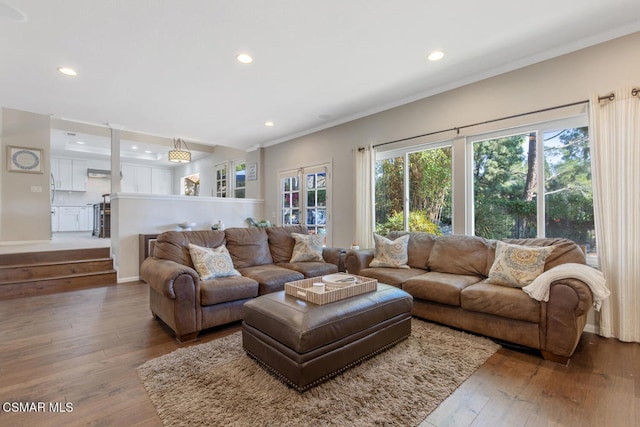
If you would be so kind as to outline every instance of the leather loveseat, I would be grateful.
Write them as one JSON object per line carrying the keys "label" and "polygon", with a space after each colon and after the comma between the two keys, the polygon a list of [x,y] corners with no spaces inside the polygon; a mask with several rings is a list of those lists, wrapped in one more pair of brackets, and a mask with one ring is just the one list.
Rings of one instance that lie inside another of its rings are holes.
{"label": "leather loveseat", "polygon": [[[473,236],[434,236],[426,233],[412,232],[409,237],[407,248],[408,259],[406,268],[369,267],[375,255],[373,250],[348,250],[345,256],[345,266],[349,273],[375,278],[380,282],[390,284],[401,288],[413,296],[414,300],[412,314],[421,318],[519,345],[541,350],[543,358],[566,364],[576,348],[586,322],[587,314],[593,303],[593,297],[590,287],[582,281],[572,278],[557,280],[550,284],[548,302],[533,299],[520,288],[491,284],[487,279],[495,259],[497,241]],[[554,248],[544,263],[544,272],[564,263],[585,264],[585,254],[574,242],[564,239],[535,239],[505,240],[504,242],[518,245]],[[392,232],[387,238],[393,240],[407,233],[403,232]]]}
{"label": "leather loveseat", "polygon": [[[295,226],[259,228],[229,228],[223,231],[215,230],[187,231],[168,231],[159,235],[150,255],[141,266],[141,276],[149,285],[151,313],[172,328],[179,342],[196,339],[199,331],[242,319],[242,307],[245,302],[260,295],[283,290],[285,282],[320,276],[337,272],[343,250],[336,248],[322,248],[321,260],[291,262],[295,244],[293,233],[307,234],[306,226]],[[233,267],[240,274],[202,280],[194,265],[190,251],[190,244],[203,248],[219,248],[225,246],[233,263]]]}

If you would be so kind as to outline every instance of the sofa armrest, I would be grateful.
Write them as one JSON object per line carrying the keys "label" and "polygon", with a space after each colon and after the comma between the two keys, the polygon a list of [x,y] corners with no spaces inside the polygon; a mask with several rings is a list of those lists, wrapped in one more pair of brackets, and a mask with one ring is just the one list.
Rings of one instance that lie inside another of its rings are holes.
{"label": "sofa armrest", "polygon": [[325,247],[323,250],[322,255],[325,262],[334,264],[338,267],[338,271],[345,272],[344,265],[344,257],[345,251],[343,248],[329,247]]}
{"label": "sofa armrest", "polygon": [[345,268],[349,273],[358,275],[361,270],[368,267],[374,256],[373,253],[373,249],[366,249],[356,250],[350,249],[346,251],[345,258]]}
{"label": "sofa armrest", "polygon": [[593,297],[589,286],[580,280],[568,278],[552,282],[549,292],[549,300],[546,304],[546,318],[541,319],[544,323],[544,332],[541,350],[545,351],[553,355],[568,359],[573,353],[585,327],[588,313],[593,303]]}
{"label": "sofa armrest", "polygon": [[[191,280],[186,280],[195,288],[196,294],[199,294],[200,281],[197,272],[193,269],[187,266],[168,260],[149,257],[145,259],[140,268],[141,277],[153,288],[161,294],[170,299],[176,299],[176,293],[174,286],[178,278],[183,275],[190,276]],[[186,283],[183,279],[180,283]]]}

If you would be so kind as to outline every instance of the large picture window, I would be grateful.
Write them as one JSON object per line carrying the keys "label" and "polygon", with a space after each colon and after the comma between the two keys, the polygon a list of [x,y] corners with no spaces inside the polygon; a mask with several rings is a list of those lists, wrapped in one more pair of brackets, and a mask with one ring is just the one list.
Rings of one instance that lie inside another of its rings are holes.
{"label": "large picture window", "polygon": [[381,153],[377,156],[376,167],[375,202],[375,213],[376,233],[385,235],[394,230],[423,231],[438,235],[451,233],[452,158],[451,145],[439,145],[411,151]]}
{"label": "large picture window", "polygon": [[473,209],[473,231],[475,235],[493,239],[516,238],[554,237],[568,238],[583,246],[589,255],[594,253],[596,249],[591,176],[591,160],[587,127],[558,126],[550,123],[515,133],[494,134],[490,137],[471,140],[473,159],[472,165]]}

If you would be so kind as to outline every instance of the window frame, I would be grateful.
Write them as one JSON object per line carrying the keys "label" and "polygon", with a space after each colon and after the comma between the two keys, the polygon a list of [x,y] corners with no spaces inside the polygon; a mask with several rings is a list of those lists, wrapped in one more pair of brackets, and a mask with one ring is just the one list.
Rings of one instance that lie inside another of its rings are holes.
{"label": "window frame", "polygon": [[[589,127],[588,118],[585,114],[551,120],[543,121],[536,123],[471,135],[465,138],[465,146],[467,155],[465,157],[465,170],[466,174],[465,197],[466,212],[465,219],[465,235],[475,235],[475,210],[474,189],[473,164],[474,159],[473,152],[473,143],[536,132],[536,144],[538,153],[544,153],[544,132],[572,128]],[[537,238],[544,238],[546,234],[545,209],[545,197],[536,197],[536,228]],[[539,196],[545,194],[545,179],[538,179],[536,192]],[[537,166],[537,173],[539,177],[545,177],[545,161],[538,161]]]}
{"label": "window frame", "polygon": [[[225,161],[214,165],[214,197],[220,197],[225,198],[229,197],[229,162]],[[220,192],[218,190],[218,183],[222,181],[222,179],[218,180],[218,171],[225,170],[225,176],[224,180],[225,186],[224,194],[220,196]]]}
{"label": "window frame", "polygon": [[[232,193],[234,198],[246,198],[246,159],[238,159],[231,163],[230,171],[232,171]],[[237,182],[237,169],[236,171],[238,165],[244,165],[245,177],[244,186],[239,186]],[[244,197],[236,197],[237,190],[244,190]]]}
{"label": "window frame", "polygon": [[[308,229],[313,227],[317,228],[323,228],[325,231],[325,244],[329,247],[332,243],[332,234],[333,228],[332,217],[332,160],[321,164],[311,165],[293,169],[282,170],[278,172],[278,199],[277,222],[279,226],[285,225],[283,219],[284,208],[283,203],[284,198],[283,179],[295,176],[299,178],[299,206],[298,208],[300,215],[299,225],[303,225]],[[307,217],[307,204],[308,190],[306,184],[306,175],[320,172],[325,172],[325,204],[324,208],[326,212],[325,224],[321,227],[314,225],[308,225],[306,221]]]}

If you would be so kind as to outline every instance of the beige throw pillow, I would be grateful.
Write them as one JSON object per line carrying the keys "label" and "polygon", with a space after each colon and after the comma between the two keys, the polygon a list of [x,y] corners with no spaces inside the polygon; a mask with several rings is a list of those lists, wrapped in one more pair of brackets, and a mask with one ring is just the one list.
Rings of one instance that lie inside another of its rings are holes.
{"label": "beige throw pillow", "polygon": [[408,269],[408,243],[410,235],[406,235],[399,237],[393,241],[384,237],[374,233],[374,240],[375,244],[374,253],[374,258],[369,265],[369,267],[383,267]]}
{"label": "beige throw pillow", "polygon": [[291,236],[294,238],[295,242],[290,262],[308,262],[312,261],[319,262],[325,262],[322,255],[324,239],[324,235],[320,234],[309,234],[291,233]]}
{"label": "beige throw pillow", "polygon": [[537,277],[544,272],[545,261],[554,249],[554,246],[542,247],[538,247],[509,244],[498,241],[496,248],[495,260],[489,272],[488,283],[521,288],[528,285]]}
{"label": "beige throw pillow", "polygon": [[222,245],[215,248],[207,248],[198,246],[193,244],[189,244],[189,249],[193,264],[201,279],[204,280],[233,276],[240,276],[241,274],[235,269],[229,253],[225,245]]}

